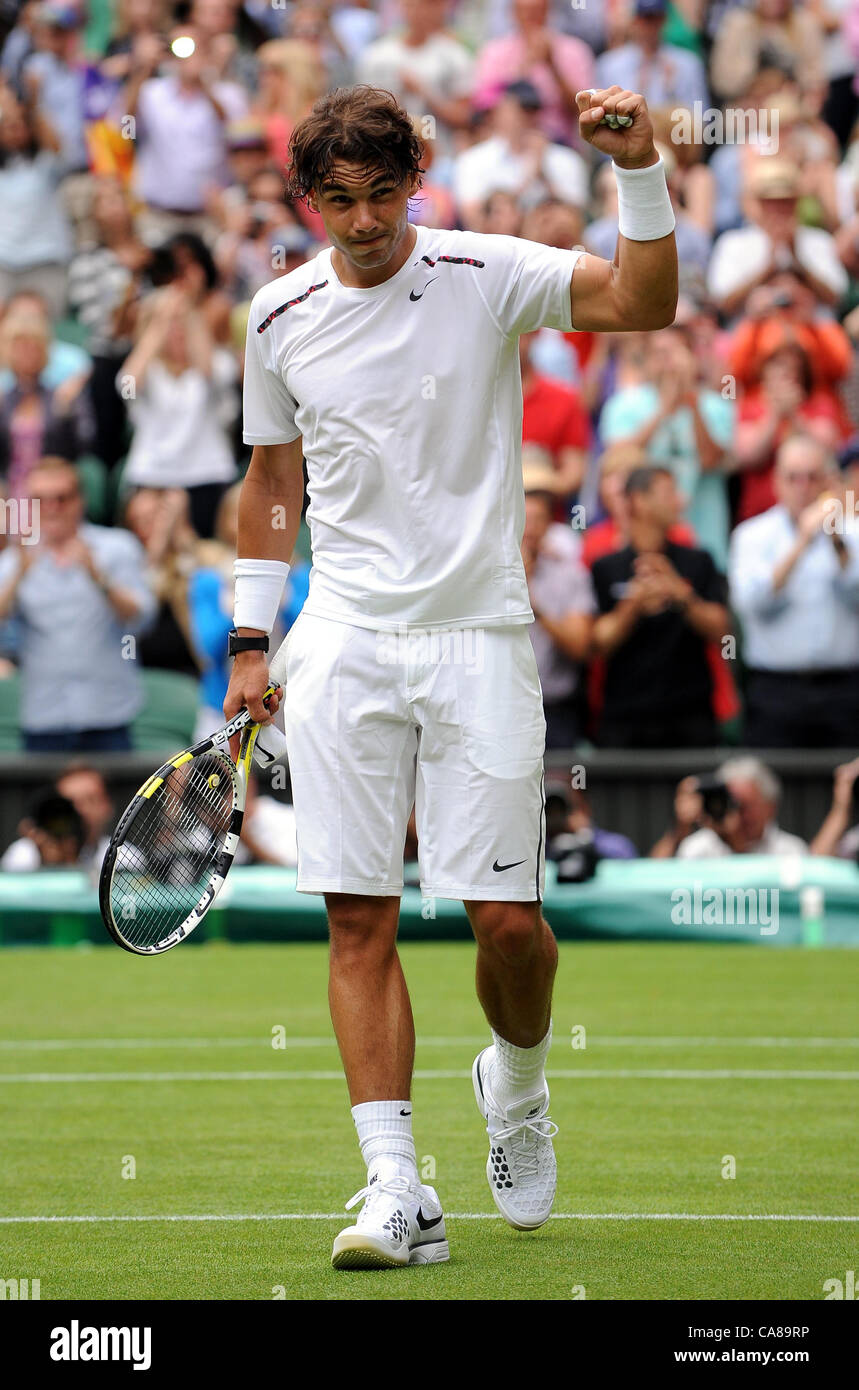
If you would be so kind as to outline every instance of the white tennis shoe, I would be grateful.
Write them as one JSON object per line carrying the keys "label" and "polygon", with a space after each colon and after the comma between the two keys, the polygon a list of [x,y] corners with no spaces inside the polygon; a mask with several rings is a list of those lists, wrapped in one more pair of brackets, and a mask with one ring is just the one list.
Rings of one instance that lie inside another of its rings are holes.
{"label": "white tennis shoe", "polygon": [[450,1256],[441,1204],[435,1190],[428,1186],[411,1182],[406,1177],[382,1173],[358,1192],[345,1206],[348,1211],[362,1199],[364,1203],[354,1225],[343,1230],[334,1241],[331,1264],[337,1269],[361,1269],[386,1268],[448,1261]]}
{"label": "white tennis shoe", "polygon": [[556,1164],[552,1141],[559,1128],[547,1116],[549,1101],[548,1086],[503,1110],[493,1096],[493,1066],[496,1049],[491,1045],[478,1054],[473,1065],[472,1076],[478,1108],[486,1120],[490,1144],[486,1173],[496,1206],[509,1224],[520,1230],[536,1229],[546,1222],[551,1213],[556,1191]]}

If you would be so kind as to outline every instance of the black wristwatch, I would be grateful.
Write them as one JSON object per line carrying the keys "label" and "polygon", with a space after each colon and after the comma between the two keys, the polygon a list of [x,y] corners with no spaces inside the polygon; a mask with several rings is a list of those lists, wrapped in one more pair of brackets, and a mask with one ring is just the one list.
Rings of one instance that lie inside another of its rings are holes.
{"label": "black wristwatch", "polygon": [[244,636],[239,636],[236,630],[232,629],[229,634],[228,656],[232,658],[241,652],[250,651],[259,651],[267,653],[269,649],[269,637],[265,635],[252,637]]}

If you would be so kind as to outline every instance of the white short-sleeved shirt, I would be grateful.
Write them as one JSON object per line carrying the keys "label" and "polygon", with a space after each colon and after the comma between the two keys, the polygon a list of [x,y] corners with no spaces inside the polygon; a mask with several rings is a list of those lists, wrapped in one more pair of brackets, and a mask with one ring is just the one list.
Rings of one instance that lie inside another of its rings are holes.
{"label": "white short-sleeved shirt", "polygon": [[453,168],[453,190],[456,201],[461,207],[481,203],[495,191],[519,194],[524,186],[540,188],[541,184],[551,195],[579,208],[586,206],[589,195],[589,171],[584,159],[575,151],[554,143],[547,143],[537,173],[533,172],[528,155],[515,152],[503,137],[495,136],[469,147],[456,157]]}
{"label": "white short-sleeved shirt", "polygon": [[[707,285],[710,295],[717,300],[727,298],[766,270],[773,260],[773,247],[770,237],[761,227],[750,225],[724,232],[715,242],[708,271]],[[833,235],[821,228],[798,226],[794,238],[794,251],[798,263],[835,294],[842,296],[848,288],[848,276],[839,258]]]}
{"label": "white short-sleeved shirt", "polygon": [[302,436],[307,469],[313,563],[306,612],[372,628],[526,624],[533,620],[519,547],[525,522],[521,464],[522,398],[518,353],[518,335],[542,326],[571,330],[570,280],[579,254],[511,237],[417,227],[414,250],[395,276],[372,288],[344,287],[332,267],[330,247],[296,270],[262,288],[253,299],[249,320],[244,387],[244,440],[250,444],[279,444]]}
{"label": "white short-sleeved shirt", "polygon": [[[190,368],[175,376],[158,360],[152,361],[134,400],[130,402],[129,413],[133,428],[132,440],[125,471],[125,481],[140,487],[183,487],[234,481],[238,472],[227,431],[229,423],[235,419],[238,400],[236,360],[231,352],[217,347],[213,353],[211,376],[207,379],[198,369]],[[115,379],[121,391],[124,379],[122,370]]]}

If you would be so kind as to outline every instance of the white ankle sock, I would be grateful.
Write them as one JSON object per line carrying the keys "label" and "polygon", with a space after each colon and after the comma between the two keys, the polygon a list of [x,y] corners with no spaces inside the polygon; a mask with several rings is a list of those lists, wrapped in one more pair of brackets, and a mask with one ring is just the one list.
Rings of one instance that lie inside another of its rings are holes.
{"label": "white ankle sock", "polygon": [[351,1111],[356,1127],[361,1151],[371,1178],[382,1161],[388,1170],[417,1181],[416,1153],[412,1133],[412,1103],[408,1100],[396,1101],[376,1101],[357,1104]]}
{"label": "white ankle sock", "polygon": [[492,1029],[492,1035],[495,1048],[495,1059],[493,1069],[493,1094],[503,1108],[518,1100],[536,1094],[545,1086],[545,1063],[551,1045],[552,1031],[551,1022],[546,1036],[537,1045],[527,1048],[519,1047],[502,1038]]}

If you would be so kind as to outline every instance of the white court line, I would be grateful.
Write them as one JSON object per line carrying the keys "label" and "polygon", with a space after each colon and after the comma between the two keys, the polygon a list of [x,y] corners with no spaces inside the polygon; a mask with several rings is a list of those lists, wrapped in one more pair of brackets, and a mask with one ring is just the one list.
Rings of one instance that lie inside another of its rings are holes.
{"label": "white court line", "polygon": [[[325,1213],[310,1212],[305,1213],[159,1214],[131,1215],[66,1215],[0,1216],[0,1224],[97,1224],[101,1223],[208,1222],[321,1221],[348,1220],[344,1212]],[[594,1221],[786,1222],[817,1223],[858,1223],[859,1215],[679,1213],[573,1213],[552,1213],[551,1220]],[[476,1220],[503,1220],[498,1212],[445,1213],[447,1220],[471,1221]]]}
{"label": "white court line", "polygon": [[[345,1081],[341,1070],[291,1071],[261,1071],[219,1071],[51,1073],[0,1073],[0,1083],[37,1084],[62,1084],[140,1082],[265,1081]],[[549,1069],[547,1075],[552,1079],[752,1080],[859,1081],[859,1071],[748,1069],[583,1069],[576,1070]],[[413,1075],[416,1080],[463,1079],[471,1078],[468,1070],[416,1070]]]}
{"label": "white court line", "polygon": [[[0,1051],[110,1049],[238,1048],[255,1046],[271,1048],[271,1035],[259,1034],[251,1037],[181,1038],[173,1037],[32,1039],[0,1039]],[[664,1035],[624,1036],[590,1034],[587,1046],[648,1047],[725,1047],[736,1046],[770,1048],[774,1047],[851,1048],[859,1047],[859,1037],[787,1037],[765,1036],[737,1037]],[[417,1047],[485,1046],[486,1034],[465,1036],[417,1037]],[[335,1047],[337,1042],[333,1036],[286,1037],[284,1051],[293,1048]],[[556,1049],[566,1048],[566,1038],[557,1034],[553,1043]]]}

